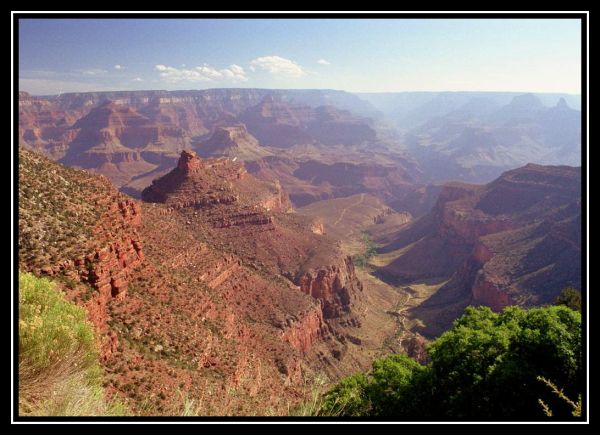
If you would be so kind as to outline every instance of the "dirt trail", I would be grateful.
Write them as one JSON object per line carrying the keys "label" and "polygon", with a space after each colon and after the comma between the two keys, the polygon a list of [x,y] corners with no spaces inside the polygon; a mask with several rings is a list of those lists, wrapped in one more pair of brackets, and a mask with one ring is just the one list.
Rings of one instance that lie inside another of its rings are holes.
{"label": "dirt trail", "polygon": [[398,339],[399,345],[402,349],[402,346],[405,336],[408,331],[408,327],[406,325],[406,315],[404,314],[409,308],[408,304],[411,300],[412,296],[410,292],[406,292],[407,297],[403,304],[397,311],[399,321],[401,329],[401,333]]}
{"label": "dirt trail", "polygon": [[361,204],[364,200],[365,193],[361,193],[360,196],[360,200],[357,201],[357,202],[350,205],[344,208],[341,213],[338,219],[334,222],[333,226],[336,226],[343,218],[347,210],[353,207]]}

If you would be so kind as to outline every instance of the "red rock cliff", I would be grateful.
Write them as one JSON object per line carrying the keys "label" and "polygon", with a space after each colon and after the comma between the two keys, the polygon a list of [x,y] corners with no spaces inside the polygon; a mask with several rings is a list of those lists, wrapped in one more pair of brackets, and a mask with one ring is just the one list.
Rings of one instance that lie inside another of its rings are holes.
{"label": "red rock cliff", "polygon": [[512,305],[512,301],[510,297],[506,292],[502,290],[502,286],[498,283],[493,282],[488,278],[486,276],[483,270],[480,270],[477,274],[472,289],[472,300],[471,304],[476,306],[483,305],[488,306],[495,311],[501,311],[505,306]]}
{"label": "red rock cliff", "polygon": [[324,326],[323,315],[319,305],[312,309],[302,317],[287,320],[289,321],[282,335],[282,339],[287,342],[293,347],[301,353],[305,353],[309,351],[313,344],[323,336]]}
{"label": "red rock cliff", "polygon": [[297,279],[297,283],[300,287],[301,291],[321,301],[324,318],[330,318],[339,317],[344,314],[349,312],[353,300],[358,297],[362,289],[362,283],[357,279],[351,257],[347,256],[340,264],[327,266],[315,270],[311,270],[303,274]]}
{"label": "red rock cliff", "polygon": [[107,359],[112,353],[118,344],[117,337],[113,334],[108,334],[107,318],[107,305],[114,298],[121,299],[125,297],[130,279],[134,271],[141,265],[144,258],[141,239],[137,231],[141,223],[141,212],[139,204],[131,199],[125,199],[117,202],[111,202],[109,208],[102,216],[93,231],[96,240],[107,240],[107,244],[103,247],[97,249],[72,261],[62,263],[54,273],[62,272],[65,276],[88,284],[96,291],[85,304],[89,319],[95,326],[101,337],[102,345],[102,356]]}

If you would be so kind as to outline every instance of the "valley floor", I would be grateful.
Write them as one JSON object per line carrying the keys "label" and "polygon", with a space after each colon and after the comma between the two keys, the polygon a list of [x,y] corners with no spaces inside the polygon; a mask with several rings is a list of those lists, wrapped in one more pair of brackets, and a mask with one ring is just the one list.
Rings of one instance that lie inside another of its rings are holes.
{"label": "valley floor", "polygon": [[[416,332],[425,328],[429,322],[434,322],[440,310],[433,308],[422,309],[421,304],[431,298],[447,281],[419,282],[396,286],[379,278],[374,272],[392,262],[406,252],[407,248],[387,253],[371,255],[365,265],[356,265],[357,276],[363,284],[363,296],[352,309],[360,320],[362,327],[349,329],[346,333],[355,337],[358,344],[349,346],[347,353],[337,368],[341,373],[348,372],[346,366],[360,366],[368,370],[373,360],[391,353],[406,352],[415,357],[425,360],[424,345],[427,340]],[[299,209],[299,213],[308,215],[321,220],[324,224],[325,232],[333,235],[341,241],[340,245],[345,254],[353,256],[361,255],[367,248],[364,235],[372,233],[379,236],[395,231],[407,223],[398,214],[393,212],[385,216],[384,223],[374,224],[375,217],[385,214],[386,206],[373,196],[366,194],[359,194],[344,198],[320,201]],[[338,378],[339,373],[328,373]]]}

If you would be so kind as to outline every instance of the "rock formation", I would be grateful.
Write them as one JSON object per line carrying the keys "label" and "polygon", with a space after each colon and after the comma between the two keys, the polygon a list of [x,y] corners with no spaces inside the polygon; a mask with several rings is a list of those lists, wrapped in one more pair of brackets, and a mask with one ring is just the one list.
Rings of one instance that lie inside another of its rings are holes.
{"label": "rock formation", "polygon": [[68,297],[83,301],[90,319],[102,334],[103,356],[108,357],[117,344],[114,334],[109,333],[107,322],[107,306],[113,298],[121,299],[125,296],[130,278],[141,265],[144,259],[143,249],[139,229],[142,223],[140,204],[119,193],[104,177],[93,177],[82,171],[69,170],[53,164],[43,158],[20,148],[19,153],[19,199],[21,207],[19,226],[19,269],[55,278],[64,283],[69,290]]}
{"label": "rock formation", "polygon": [[299,286],[301,291],[320,301],[323,307],[323,314],[326,319],[340,316],[351,311],[351,306],[353,299],[359,297],[362,290],[362,285],[356,277],[351,257],[347,257],[338,265],[333,265],[303,273],[296,281]]}
{"label": "rock formation", "polygon": [[[325,108],[303,105],[300,100],[305,99],[312,104],[325,101],[327,97],[298,91],[258,90],[254,89],[216,89],[201,91],[144,91],[64,94],[53,97],[33,97],[25,92],[19,94],[19,144],[63,163],[96,171],[109,177],[114,184],[128,192],[137,194],[153,179],[172,169],[181,150],[195,147],[203,157],[227,157],[243,159],[256,159],[272,154],[263,145],[272,145],[285,148],[292,143],[350,144],[373,141],[377,138],[369,120],[331,107]],[[247,130],[251,133],[259,132],[259,143]],[[339,99],[335,92],[333,100]]]}
{"label": "rock formation", "polygon": [[244,124],[239,124],[228,126],[216,126],[210,138],[202,142],[195,146],[196,151],[203,157],[227,157],[232,159],[249,160],[255,160],[271,154],[267,148],[261,146],[257,140],[248,133]]}

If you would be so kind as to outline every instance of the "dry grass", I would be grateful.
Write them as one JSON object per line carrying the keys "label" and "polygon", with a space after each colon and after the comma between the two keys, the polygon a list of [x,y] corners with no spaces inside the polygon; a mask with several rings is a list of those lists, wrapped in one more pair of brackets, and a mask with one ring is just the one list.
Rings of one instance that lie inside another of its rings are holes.
{"label": "dry grass", "polygon": [[[571,409],[571,414],[575,417],[581,417],[582,413],[582,400],[580,395],[577,402],[575,402],[565,395],[562,388],[560,389],[552,382],[544,377],[538,376],[537,380],[545,384],[549,389],[555,395],[565,404]],[[544,413],[548,417],[553,417],[553,412],[549,406],[541,399],[537,399]]]}
{"label": "dry grass", "polygon": [[91,376],[90,372],[82,370],[77,363],[81,361],[81,356],[72,355],[41,372],[34,370],[25,361],[19,364],[19,411],[20,415],[39,416],[97,416],[126,415],[129,411],[118,401],[106,400],[104,391],[99,382],[100,378],[99,368],[96,376]]}

